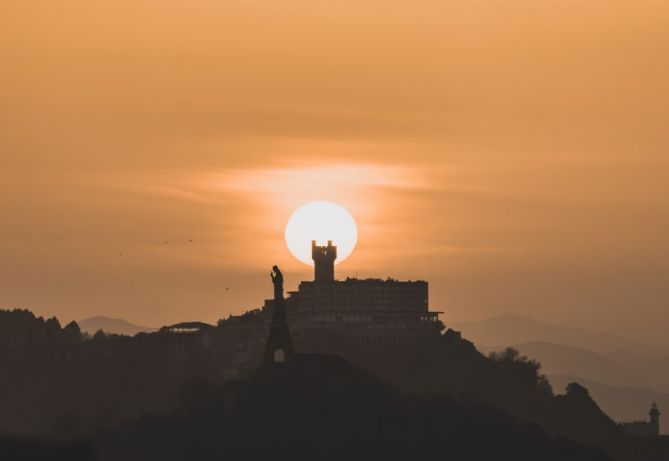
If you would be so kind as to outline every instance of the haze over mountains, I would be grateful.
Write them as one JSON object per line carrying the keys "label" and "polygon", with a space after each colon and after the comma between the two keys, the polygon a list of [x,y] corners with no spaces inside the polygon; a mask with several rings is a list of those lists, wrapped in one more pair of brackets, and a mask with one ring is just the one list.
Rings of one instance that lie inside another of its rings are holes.
{"label": "haze over mountains", "polygon": [[560,344],[575,348],[584,349],[600,353],[608,353],[622,350],[648,356],[669,356],[669,346],[649,344],[612,333],[603,331],[595,331],[552,324],[527,317],[514,314],[506,314],[481,321],[461,322],[447,322],[449,326],[462,332],[464,336],[473,341],[479,346],[506,346],[534,341]]}
{"label": "haze over mountains", "polygon": [[659,357],[649,357],[626,351],[620,351],[602,354],[583,349],[538,341],[531,341],[524,343],[510,345],[525,355],[535,359],[541,363],[543,372],[550,375],[572,375],[610,385],[640,387],[650,388],[669,393],[669,356]]}
{"label": "haze over mountains", "polygon": [[592,331],[555,325],[518,315],[510,314],[478,322],[453,322],[448,325],[461,331],[464,337],[473,341],[482,352],[499,350],[509,346],[519,350],[523,354],[541,363],[543,373],[547,375],[556,392],[562,392],[569,382],[576,381],[589,389],[591,394],[604,410],[617,420],[636,420],[646,418],[650,404],[654,399],[665,411],[661,417],[662,432],[667,433],[669,428],[669,352],[661,346],[647,344],[607,332]]}

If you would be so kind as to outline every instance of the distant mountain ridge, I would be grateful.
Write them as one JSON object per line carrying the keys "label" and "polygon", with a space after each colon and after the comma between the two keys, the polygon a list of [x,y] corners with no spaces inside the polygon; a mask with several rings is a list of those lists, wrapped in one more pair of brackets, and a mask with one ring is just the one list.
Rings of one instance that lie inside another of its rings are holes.
{"label": "distant mountain ridge", "polygon": [[79,323],[81,330],[90,334],[93,334],[99,330],[103,330],[105,332],[133,336],[140,332],[148,332],[157,331],[157,328],[146,327],[134,324],[123,319],[113,318],[102,316],[96,316],[81,320]]}
{"label": "distant mountain ridge", "polygon": [[[669,357],[647,357],[624,351],[601,354],[584,349],[537,341],[510,345],[522,354],[541,363],[541,372],[547,375],[555,393],[564,392],[565,386],[574,381],[586,387],[604,411],[618,421],[629,421],[647,418],[647,414],[651,401],[656,401],[661,409],[669,409]],[[661,417],[661,429],[663,433],[669,433],[669,412],[663,411]],[[481,352],[504,349],[502,347],[480,347]]]}
{"label": "distant mountain ridge", "polygon": [[647,344],[611,333],[560,326],[513,314],[508,314],[478,322],[449,322],[448,326],[462,332],[462,336],[474,342],[478,350],[486,353],[512,347],[524,355],[541,363],[541,372],[547,375],[556,393],[562,393],[569,382],[575,381],[589,389],[593,397],[605,411],[619,421],[626,421],[646,418],[650,403],[654,400],[665,410],[661,416],[661,431],[668,434],[669,420],[669,349]]}
{"label": "distant mountain ridge", "polygon": [[484,347],[493,346],[507,346],[535,341],[558,344],[574,348],[583,349],[603,354],[621,351],[626,351],[645,356],[669,356],[669,348],[648,344],[611,333],[602,331],[595,331],[552,324],[516,314],[507,314],[481,321],[457,322],[448,322],[448,326],[462,332],[463,336],[472,341],[478,346]]}
{"label": "distant mountain ridge", "polygon": [[[669,356],[659,357],[648,357],[626,352],[614,352],[606,354],[601,354],[584,349],[570,347],[558,344],[535,341],[510,345],[530,358],[534,359],[542,364],[542,372],[549,375],[571,375],[611,386],[632,387],[654,389],[669,394]],[[503,347],[490,348],[483,347],[478,349],[484,352],[503,349]]]}

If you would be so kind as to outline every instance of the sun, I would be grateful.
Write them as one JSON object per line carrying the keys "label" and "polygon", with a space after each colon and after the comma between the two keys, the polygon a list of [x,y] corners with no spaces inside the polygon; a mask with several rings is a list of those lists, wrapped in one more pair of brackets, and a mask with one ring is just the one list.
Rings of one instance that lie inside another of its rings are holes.
{"label": "sun", "polygon": [[311,254],[311,243],[314,239],[320,246],[326,244],[328,240],[332,240],[334,245],[338,246],[336,263],[343,261],[351,254],[357,242],[357,227],[353,216],[343,207],[335,203],[324,201],[313,201],[303,205],[293,212],[285,228],[285,237],[286,243],[292,255],[305,264],[313,265]]}

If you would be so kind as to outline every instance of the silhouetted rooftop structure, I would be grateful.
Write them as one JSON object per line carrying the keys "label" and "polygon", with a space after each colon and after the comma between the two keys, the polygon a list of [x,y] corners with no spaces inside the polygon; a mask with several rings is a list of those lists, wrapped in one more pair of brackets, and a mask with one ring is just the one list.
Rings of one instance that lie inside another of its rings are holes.
{"label": "silhouetted rooftop structure", "polygon": [[161,327],[159,331],[163,332],[178,333],[187,333],[196,332],[210,328],[214,328],[214,326],[203,322],[195,321],[189,322],[182,322],[168,326]]}
{"label": "silhouetted rooftop structure", "polygon": [[650,421],[643,421],[623,422],[622,425],[628,434],[635,436],[659,437],[660,433],[659,422],[660,411],[656,402],[653,402],[649,411]]}

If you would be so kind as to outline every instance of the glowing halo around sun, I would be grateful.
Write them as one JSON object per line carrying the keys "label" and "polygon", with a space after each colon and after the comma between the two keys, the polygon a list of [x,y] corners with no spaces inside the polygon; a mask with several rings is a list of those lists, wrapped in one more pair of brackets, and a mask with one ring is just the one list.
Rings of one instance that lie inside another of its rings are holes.
{"label": "glowing halo around sun", "polygon": [[285,241],[292,255],[305,264],[313,265],[311,253],[311,241],[315,239],[318,245],[326,245],[328,240],[332,240],[333,244],[337,246],[337,258],[336,263],[343,261],[351,254],[357,242],[357,228],[354,218],[344,207],[335,203],[324,201],[313,201],[303,205],[293,212],[285,228]]}

